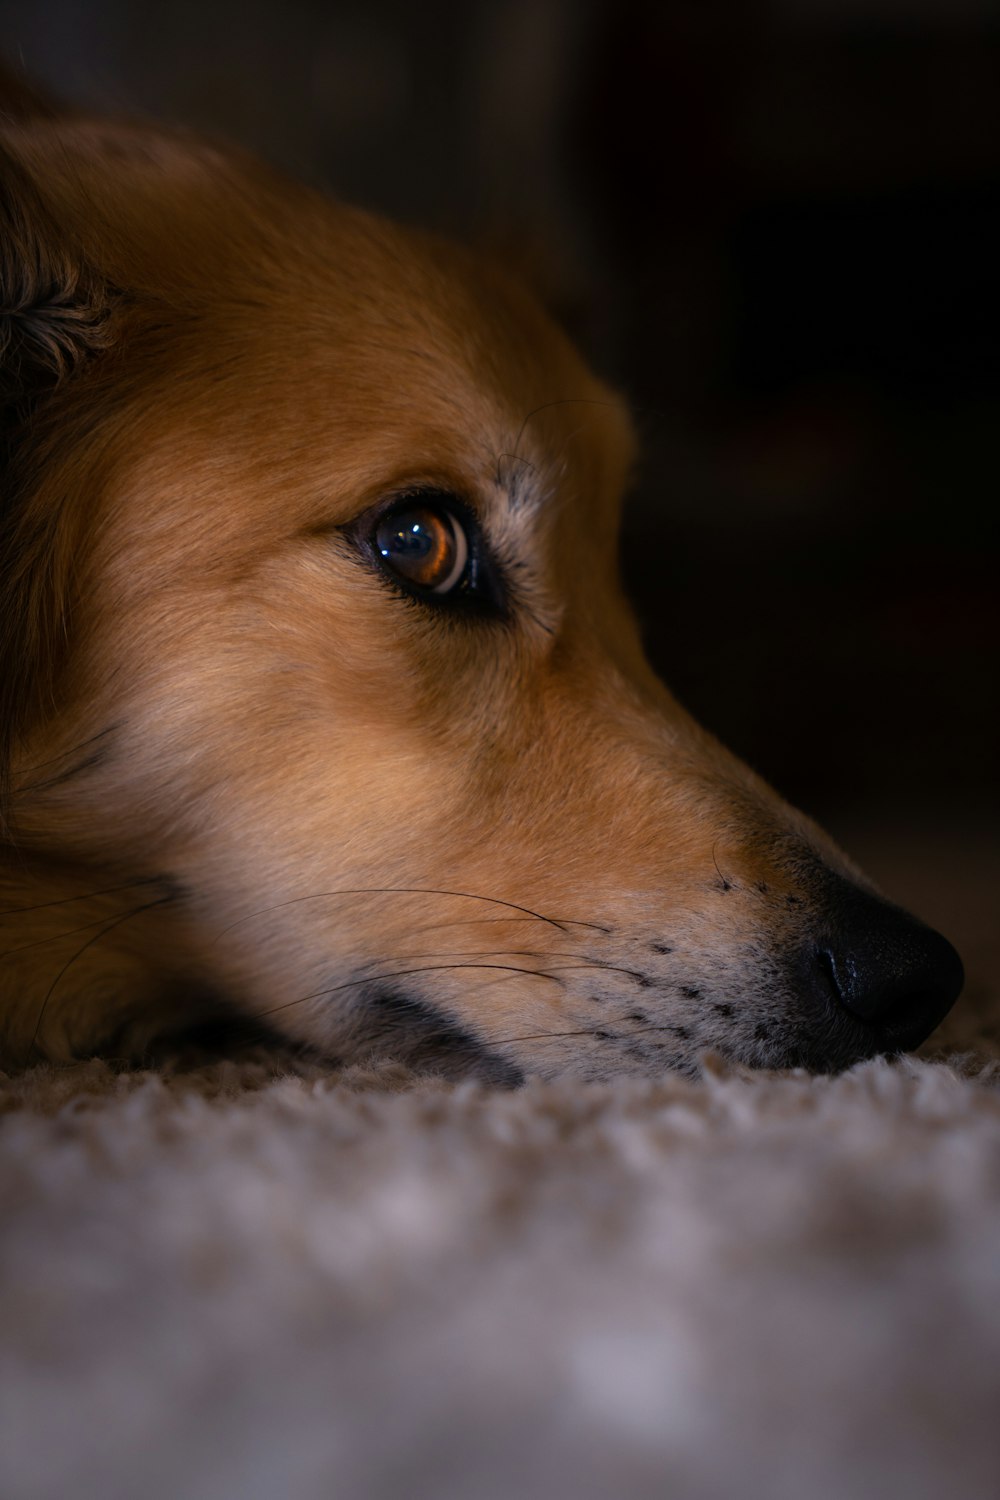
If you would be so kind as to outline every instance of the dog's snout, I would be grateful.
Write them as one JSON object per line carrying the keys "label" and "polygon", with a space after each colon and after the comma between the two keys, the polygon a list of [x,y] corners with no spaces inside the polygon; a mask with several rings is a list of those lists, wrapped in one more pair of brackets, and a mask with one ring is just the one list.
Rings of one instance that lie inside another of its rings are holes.
{"label": "dog's snout", "polygon": [[813,971],[819,983],[828,986],[836,1003],[851,1016],[875,1029],[884,1050],[909,1050],[920,1045],[942,1021],[958,997],[964,982],[964,969],[958,953],[942,935],[896,907],[840,880],[831,906],[835,918],[813,950]]}

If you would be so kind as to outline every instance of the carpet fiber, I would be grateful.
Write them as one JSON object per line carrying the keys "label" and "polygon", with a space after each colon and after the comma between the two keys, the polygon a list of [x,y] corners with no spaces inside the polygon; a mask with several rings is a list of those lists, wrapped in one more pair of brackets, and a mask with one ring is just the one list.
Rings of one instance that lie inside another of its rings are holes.
{"label": "carpet fiber", "polygon": [[702,1081],[532,1084],[514,1093],[438,1083],[391,1066],[339,1074],[266,1056],[137,1074],[96,1063],[27,1072],[5,1082],[0,1147],[0,1488],[5,1500],[341,1500],[668,1497],[672,1500],[867,1500],[995,1497],[1000,1461],[1000,1063],[984,990],[943,1039],[976,1050],[962,1060],[867,1064],[835,1079],[749,1074],[708,1062]]}

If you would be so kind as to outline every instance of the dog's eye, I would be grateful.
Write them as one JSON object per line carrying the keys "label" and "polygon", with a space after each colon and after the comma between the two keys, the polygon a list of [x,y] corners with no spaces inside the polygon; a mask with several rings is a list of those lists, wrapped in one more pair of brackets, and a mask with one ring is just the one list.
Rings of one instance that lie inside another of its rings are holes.
{"label": "dog's eye", "polygon": [[380,520],[374,532],[374,547],[384,567],[411,586],[435,595],[447,595],[463,582],[469,561],[470,553],[468,537],[460,520],[446,507],[414,499],[397,506]]}
{"label": "dog's eye", "polygon": [[428,485],[397,492],[339,529],[358,555],[400,593],[423,606],[469,620],[475,617],[494,620],[506,618],[508,597],[502,570],[494,560],[473,507],[458,493]]}

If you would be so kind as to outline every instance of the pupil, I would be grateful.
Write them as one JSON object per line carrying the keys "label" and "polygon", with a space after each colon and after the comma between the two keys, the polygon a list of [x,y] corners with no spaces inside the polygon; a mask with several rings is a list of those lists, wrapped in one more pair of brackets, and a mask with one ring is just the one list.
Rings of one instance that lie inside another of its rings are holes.
{"label": "pupil", "polygon": [[418,522],[397,530],[391,540],[390,546],[382,549],[384,555],[394,552],[408,559],[421,560],[427,557],[435,547],[434,539],[430,536],[422,523]]}
{"label": "pupil", "polygon": [[386,518],[376,532],[375,543],[386,564],[400,577],[422,588],[436,591],[455,582],[468,553],[464,535],[457,533],[454,521],[446,514],[439,514],[431,507],[410,507]]}

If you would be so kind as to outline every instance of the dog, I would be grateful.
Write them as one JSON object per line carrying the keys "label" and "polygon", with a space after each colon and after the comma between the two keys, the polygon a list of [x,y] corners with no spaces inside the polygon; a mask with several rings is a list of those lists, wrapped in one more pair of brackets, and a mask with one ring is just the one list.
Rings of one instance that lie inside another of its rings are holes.
{"label": "dog", "polygon": [[692,721],[650,670],[616,573],[617,516],[634,457],[629,414],[524,289],[465,250],[330,201],[242,154],[183,132],[59,113],[8,77],[0,144],[0,342],[4,434],[0,576],[0,1036],[7,1065],[105,1052],[141,1056],[156,1037],[230,1015],[333,1060],[388,1056],[489,1081],[696,1071],[706,1050],[752,1066],[828,1071],[919,1045],[948,1012],[963,984],[961,961],[945,939],[881,898],[835,844]]}

